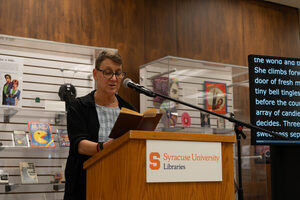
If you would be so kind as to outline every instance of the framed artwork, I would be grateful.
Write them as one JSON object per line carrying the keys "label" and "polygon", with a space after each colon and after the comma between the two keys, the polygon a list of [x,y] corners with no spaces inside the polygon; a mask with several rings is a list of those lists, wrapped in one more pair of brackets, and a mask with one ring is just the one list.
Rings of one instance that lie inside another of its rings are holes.
{"label": "framed artwork", "polygon": [[227,97],[226,88],[227,90],[226,85],[227,84],[223,83],[209,82],[205,81],[204,83],[205,91],[205,107],[206,109],[214,112],[220,114],[226,114],[227,112],[227,100],[226,95]]}

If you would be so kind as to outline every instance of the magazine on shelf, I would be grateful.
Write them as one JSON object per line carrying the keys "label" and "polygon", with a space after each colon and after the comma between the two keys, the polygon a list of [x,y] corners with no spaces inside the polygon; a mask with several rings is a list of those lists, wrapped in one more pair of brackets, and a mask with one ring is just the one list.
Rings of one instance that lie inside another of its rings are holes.
{"label": "magazine on shelf", "polygon": [[29,146],[28,137],[25,131],[14,130],[13,135],[13,143],[15,147],[27,147]]}
{"label": "magazine on shelf", "polygon": [[69,147],[70,145],[70,143],[68,135],[67,129],[57,129],[57,136],[60,148],[61,147]]}
{"label": "magazine on shelf", "polygon": [[36,172],[34,163],[24,162],[20,162],[19,165],[21,180],[22,184],[25,184],[38,183],[37,173]]}
{"label": "magazine on shelf", "polygon": [[28,127],[30,138],[31,143],[31,147],[55,147],[55,146],[52,133],[50,124],[48,123],[32,122],[28,122]]}

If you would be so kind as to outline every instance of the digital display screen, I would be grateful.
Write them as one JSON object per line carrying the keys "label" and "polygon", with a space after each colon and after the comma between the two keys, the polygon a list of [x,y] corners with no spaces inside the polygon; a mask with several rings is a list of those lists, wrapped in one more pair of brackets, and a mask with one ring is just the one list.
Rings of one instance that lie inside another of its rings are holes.
{"label": "digital display screen", "polygon": [[289,139],[283,139],[279,137],[275,137],[268,133],[252,129],[251,134],[251,143],[259,145],[272,144],[300,144],[300,59],[257,55],[248,55],[249,69],[249,80],[250,102],[250,118],[252,124],[265,129],[287,137]]}

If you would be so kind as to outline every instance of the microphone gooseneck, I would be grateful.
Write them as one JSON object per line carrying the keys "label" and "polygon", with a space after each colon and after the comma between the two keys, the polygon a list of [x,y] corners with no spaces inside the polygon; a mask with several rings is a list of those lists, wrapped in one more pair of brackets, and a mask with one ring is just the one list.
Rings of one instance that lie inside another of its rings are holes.
{"label": "microphone gooseneck", "polygon": [[156,97],[156,94],[150,90],[146,88],[145,87],[133,82],[130,78],[126,78],[123,82],[123,86],[126,88],[131,88],[138,92],[146,95],[147,96],[152,97]]}

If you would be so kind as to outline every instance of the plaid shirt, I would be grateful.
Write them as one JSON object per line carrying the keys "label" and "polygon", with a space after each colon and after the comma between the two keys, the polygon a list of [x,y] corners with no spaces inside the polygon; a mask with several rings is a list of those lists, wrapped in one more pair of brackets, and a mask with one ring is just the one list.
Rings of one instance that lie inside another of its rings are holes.
{"label": "plaid shirt", "polygon": [[100,125],[98,135],[98,141],[100,142],[104,142],[108,141],[109,137],[108,137],[111,131],[120,112],[119,106],[114,108],[110,107],[100,106],[96,104],[96,108],[98,117],[99,125]]}

